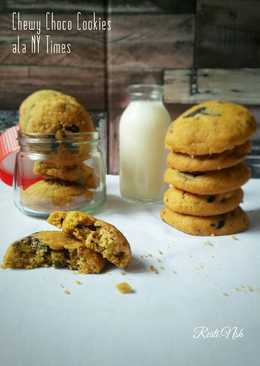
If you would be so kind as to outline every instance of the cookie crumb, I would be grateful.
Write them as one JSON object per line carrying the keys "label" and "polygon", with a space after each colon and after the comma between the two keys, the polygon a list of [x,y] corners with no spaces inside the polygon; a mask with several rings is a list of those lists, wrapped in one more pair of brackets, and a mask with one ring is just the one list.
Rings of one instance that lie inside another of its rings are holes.
{"label": "cookie crumb", "polygon": [[164,266],[160,266],[161,271],[162,270],[165,270],[165,267]]}
{"label": "cookie crumb", "polygon": [[162,261],[162,260],[158,258],[157,257],[157,260],[160,264]]}
{"label": "cookie crumb", "polygon": [[240,240],[234,235],[233,235],[230,237],[234,240]]}
{"label": "cookie crumb", "polygon": [[153,273],[159,274],[159,271],[152,265],[151,264],[149,268],[150,272],[155,272]]}
{"label": "cookie crumb", "polygon": [[163,255],[163,252],[160,250],[158,251],[160,255]]}
{"label": "cookie crumb", "polygon": [[118,284],[117,283],[116,287],[120,293],[124,294],[128,294],[136,292],[135,291],[127,282],[123,282]]}
{"label": "cookie crumb", "polygon": [[204,245],[207,246],[215,247],[214,246],[214,244],[208,240],[206,241],[204,241]]}
{"label": "cookie crumb", "polygon": [[61,286],[59,287],[64,288],[64,285],[62,284],[59,285]]}
{"label": "cookie crumb", "polygon": [[177,271],[173,270],[173,273],[176,274],[177,274]]}
{"label": "cookie crumb", "polygon": [[65,289],[64,292],[66,295],[70,295],[72,293],[67,289]]}
{"label": "cookie crumb", "polygon": [[78,280],[75,280],[75,283],[78,285],[82,285],[82,282]]}
{"label": "cookie crumb", "polygon": [[225,292],[222,294],[227,297],[229,296],[229,294]]}
{"label": "cookie crumb", "polygon": [[126,275],[126,272],[121,272],[120,271],[121,275]]}

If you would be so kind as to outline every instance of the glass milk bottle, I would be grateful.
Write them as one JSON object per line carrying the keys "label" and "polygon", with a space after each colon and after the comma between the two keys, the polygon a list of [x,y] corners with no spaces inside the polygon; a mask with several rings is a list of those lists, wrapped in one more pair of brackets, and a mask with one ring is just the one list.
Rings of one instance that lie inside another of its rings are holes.
{"label": "glass milk bottle", "polygon": [[163,176],[165,169],[165,155],[164,140],[171,118],[162,101],[162,87],[158,85],[133,85],[129,86],[130,103],[124,111],[120,120],[119,134],[120,186],[121,196],[129,200],[148,202],[155,202],[161,200],[163,189]]}

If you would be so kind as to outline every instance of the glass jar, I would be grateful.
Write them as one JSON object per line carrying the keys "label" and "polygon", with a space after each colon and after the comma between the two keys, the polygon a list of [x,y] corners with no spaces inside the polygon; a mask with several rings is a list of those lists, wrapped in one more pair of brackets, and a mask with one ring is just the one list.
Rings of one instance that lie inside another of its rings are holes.
{"label": "glass jar", "polygon": [[49,213],[55,210],[83,210],[89,212],[93,212],[104,203],[106,195],[105,172],[103,160],[99,147],[99,136],[97,132],[93,132],[67,133],[66,136],[57,139],[52,135],[26,135],[18,132],[18,141],[21,149],[17,154],[16,158],[14,180],[14,186],[15,204],[24,213],[32,216],[43,217],[47,217]]}
{"label": "glass jar", "polygon": [[121,196],[129,200],[148,202],[161,201],[164,188],[163,179],[166,163],[166,153],[164,145],[164,140],[171,118],[162,101],[162,96],[163,88],[159,85],[131,85],[129,88],[130,102],[121,117],[119,131],[119,149],[120,171],[120,186]]}

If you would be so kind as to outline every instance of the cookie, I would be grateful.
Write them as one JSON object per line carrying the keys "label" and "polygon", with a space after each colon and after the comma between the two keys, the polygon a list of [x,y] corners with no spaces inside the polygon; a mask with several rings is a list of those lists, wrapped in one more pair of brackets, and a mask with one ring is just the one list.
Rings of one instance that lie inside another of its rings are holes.
{"label": "cookie", "polygon": [[233,166],[244,160],[246,156],[250,151],[251,145],[249,141],[237,146],[231,150],[227,150],[220,154],[204,155],[192,156],[185,154],[180,153],[170,152],[167,157],[167,163],[169,167],[185,172],[202,172],[222,169]]}
{"label": "cookie", "polygon": [[175,169],[169,168],[166,171],[164,177],[164,181],[169,184],[172,185],[181,190],[196,194],[207,195],[223,193],[231,191],[237,189],[241,186],[247,182],[250,177],[250,170],[245,163],[239,163],[239,164],[229,168],[209,172],[197,173],[187,173],[181,172]]}
{"label": "cookie", "polygon": [[69,236],[62,232],[54,231],[42,231],[30,235],[11,244],[4,257],[2,268],[27,269],[31,269],[41,267],[48,267],[52,266],[58,268],[67,268],[73,270],[77,270],[81,273],[100,273],[103,269],[106,262],[99,253],[87,248],[79,241]]}
{"label": "cookie", "polygon": [[192,235],[206,236],[213,235],[215,236],[234,234],[247,230],[249,226],[249,221],[248,217],[244,211],[239,207],[234,210],[228,213],[221,215],[212,216],[204,217],[194,216],[181,214],[173,211],[167,208],[163,208],[161,211],[161,219],[168,224],[179,230]]}
{"label": "cookie", "polygon": [[[42,89],[44,90],[39,90],[29,95],[21,104],[19,110],[19,116],[20,120],[22,119],[27,112],[29,110],[36,104],[40,101],[42,100],[46,100],[52,98],[56,98],[64,96],[64,94],[58,91],[49,89]],[[73,97],[70,98],[72,98],[76,101]]]}
{"label": "cookie", "polygon": [[68,166],[60,166],[54,163],[47,161],[36,161],[34,164],[33,171],[35,175],[43,176],[46,178],[54,178],[64,180],[68,182],[75,182],[89,188],[96,188],[98,184],[98,180],[94,173],[94,169],[82,163],[78,165]]}
{"label": "cookie", "polygon": [[42,99],[33,105],[24,115],[22,119],[20,117],[19,123],[20,129],[24,134],[31,135],[53,135],[57,138],[62,138],[68,134],[72,133],[89,132],[94,130],[93,122],[89,114],[82,105],[71,99],[66,96],[63,96],[55,98]]}
{"label": "cookie", "polygon": [[166,207],[178,213],[199,216],[209,216],[222,214],[233,210],[239,205],[243,197],[243,192],[240,188],[234,191],[213,195],[197,195],[186,192],[178,189],[174,187],[170,187],[164,194],[164,203]]}
{"label": "cookie", "polygon": [[42,180],[33,184],[26,189],[21,192],[21,198],[22,206],[38,211],[49,212],[56,209],[71,209],[81,207],[87,201],[92,199],[93,195],[87,188],[81,185],[58,180]]}
{"label": "cookie", "polygon": [[208,155],[222,152],[233,148],[246,142],[256,130],[256,122],[253,116],[247,108],[233,103],[218,101],[208,101],[194,106],[179,116],[169,127],[165,138],[166,147],[175,152],[191,155]]}
{"label": "cookie", "polygon": [[82,212],[76,211],[66,212],[58,211],[50,214],[48,221],[51,224],[63,230],[67,234],[71,235],[85,244],[86,247],[100,253],[103,257],[116,266],[120,268],[125,268],[130,263],[132,256],[129,244],[127,240],[119,230],[109,223],[99,220],[92,216]]}

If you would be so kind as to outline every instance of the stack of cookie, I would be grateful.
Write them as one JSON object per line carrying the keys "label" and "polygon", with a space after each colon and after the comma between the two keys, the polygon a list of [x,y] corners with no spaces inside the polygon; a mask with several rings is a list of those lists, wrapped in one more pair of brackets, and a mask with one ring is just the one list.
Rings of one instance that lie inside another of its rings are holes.
{"label": "stack of cookie", "polygon": [[247,182],[250,177],[250,171],[244,160],[250,149],[249,139],[256,129],[256,122],[251,113],[244,107],[236,104],[219,101],[209,101],[193,107],[181,115],[170,125],[166,137],[166,146],[170,151],[167,158],[168,168],[165,173],[165,182],[170,186],[164,195],[164,207],[161,212],[162,220],[181,231],[194,235],[224,235],[237,233],[246,230],[249,224],[248,215],[238,206],[243,198],[243,192],[241,186]]}
{"label": "stack of cookie", "polygon": [[20,131],[27,136],[32,136],[40,139],[38,145],[36,140],[32,143],[26,142],[32,154],[37,153],[39,158],[34,159],[33,168],[34,175],[39,177],[38,181],[23,190],[21,196],[21,201],[24,206],[37,211],[48,212],[54,209],[69,209],[78,207],[81,202],[91,199],[92,195],[91,189],[95,188],[97,184],[97,180],[92,167],[86,165],[84,162],[88,157],[87,145],[74,140],[74,134],[80,132],[87,132],[94,131],[94,125],[89,114],[83,106],[73,97],[54,90],[41,90],[32,94],[23,101],[19,110],[19,123]]}

